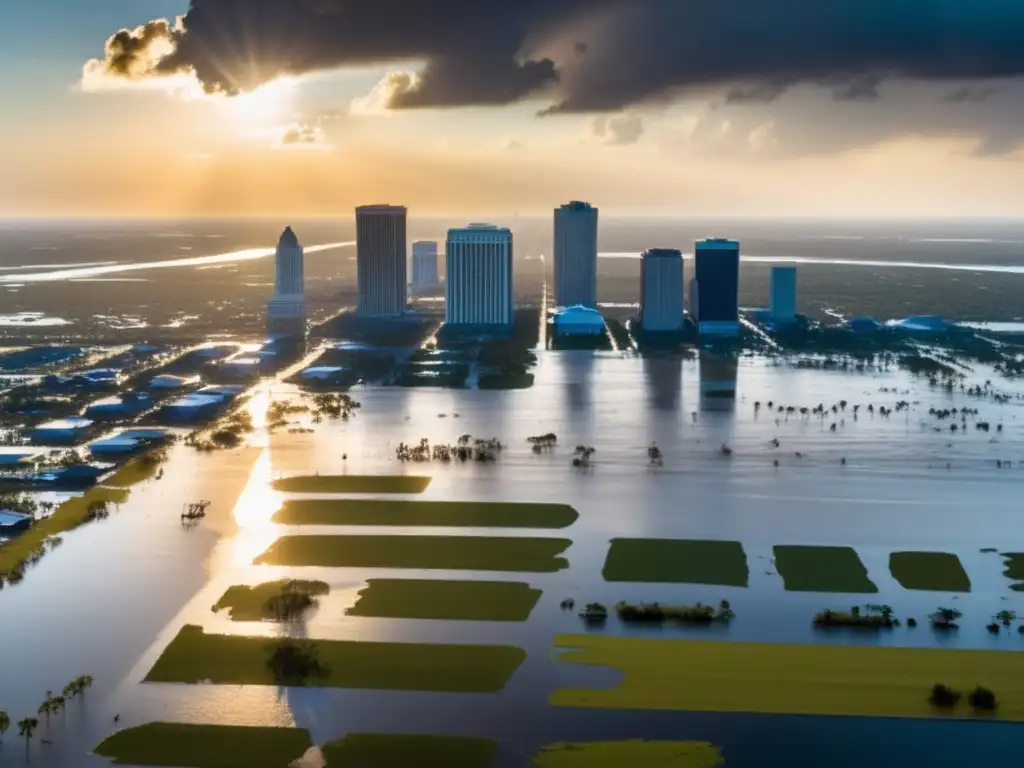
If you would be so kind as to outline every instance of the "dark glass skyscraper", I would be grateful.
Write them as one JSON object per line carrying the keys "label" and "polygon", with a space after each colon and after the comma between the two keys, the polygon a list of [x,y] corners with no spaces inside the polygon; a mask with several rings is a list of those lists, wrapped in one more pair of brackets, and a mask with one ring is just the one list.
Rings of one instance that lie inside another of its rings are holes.
{"label": "dark glass skyscraper", "polygon": [[694,281],[690,291],[691,304],[690,311],[697,321],[700,332],[705,334],[736,335],[739,330],[738,296],[739,287],[740,245],[737,241],[722,239],[709,239],[696,243]]}
{"label": "dark glass skyscraper", "polygon": [[358,306],[358,315],[365,317],[399,317],[406,309],[407,293],[407,258],[406,227],[407,211],[405,207],[386,205],[359,206],[356,210]]}

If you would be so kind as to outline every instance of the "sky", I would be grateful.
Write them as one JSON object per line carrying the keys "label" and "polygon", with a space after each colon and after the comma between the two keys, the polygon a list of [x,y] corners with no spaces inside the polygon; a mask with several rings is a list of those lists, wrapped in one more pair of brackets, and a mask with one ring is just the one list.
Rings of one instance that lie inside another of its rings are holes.
{"label": "sky", "polygon": [[339,215],[362,203],[408,204],[413,215],[541,213],[571,199],[586,199],[610,214],[841,216],[1024,216],[1024,4],[1016,0],[537,0],[373,0],[36,0],[0,3],[0,217],[99,216]]}

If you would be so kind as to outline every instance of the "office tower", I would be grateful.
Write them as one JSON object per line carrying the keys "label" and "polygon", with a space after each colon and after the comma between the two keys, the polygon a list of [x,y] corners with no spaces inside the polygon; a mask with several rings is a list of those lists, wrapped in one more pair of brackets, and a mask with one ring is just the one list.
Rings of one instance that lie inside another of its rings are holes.
{"label": "office tower", "polygon": [[578,305],[590,308],[597,308],[597,255],[598,209],[584,202],[574,201],[559,207],[554,213],[555,298],[557,306],[566,307]]}
{"label": "office tower", "polygon": [[449,230],[446,245],[446,324],[450,326],[511,326],[514,318],[513,279],[513,236],[509,229],[487,224],[472,224],[465,228]]}
{"label": "office tower", "polygon": [[438,253],[437,242],[431,241],[415,241],[412,246],[412,287],[413,293],[418,294],[435,288],[439,285],[438,268]]}
{"label": "office tower", "polygon": [[267,304],[268,331],[272,334],[304,336],[306,329],[306,302],[304,290],[304,254],[303,249],[292,229],[288,226],[280,237],[275,257],[276,274],[274,294]]}
{"label": "office tower", "polygon": [[640,319],[643,330],[651,332],[668,332],[681,330],[684,322],[683,289],[684,284],[682,255],[678,249],[651,249],[643,252],[641,268],[641,302]]}
{"label": "office tower", "polygon": [[696,319],[700,333],[714,335],[739,335],[738,293],[739,283],[740,245],[735,241],[716,238],[697,242],[695,248],[694,284],[690,286],[691,314]]}
{"label": "office tower", "polygon": [[797,281],[797,267],[792,265],[776,265],[771,268],[770,299],[770,316],[772,321],[778,324],[794,323],[796,313]]}
{"label": "office tower", "polygon": [[407,279],[406,232],[407,208],[400,206],[382,205],[361,206],[356,209],[358,315],[365,317],[399,317],[406,309]]}

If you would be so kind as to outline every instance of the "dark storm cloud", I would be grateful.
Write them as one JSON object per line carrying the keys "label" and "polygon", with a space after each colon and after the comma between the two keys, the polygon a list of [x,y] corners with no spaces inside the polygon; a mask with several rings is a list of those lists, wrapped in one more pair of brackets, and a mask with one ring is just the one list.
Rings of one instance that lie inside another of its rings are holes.
{"label": "dark storm cloud", "polygon": [[[765,100],[796,84],[810,82],[829,86],[840,99],[876,99],[883,78],[962,80],[1016,76],[1024,73],[1024,3],[1017,0],[687,0],[447,0],[435,3],[413,0],[193,0],[178,30],[161,21],[111,37],[102,66],[108,75],[124,77],[194,71],[207,90],[235,93],[278,77],[341,67],[418,61],[426,63],[414,85],[391,94],[393,108],[508,104],[539,92],[550,92],[555,112],[614,112],[630,105],[692,89],[742,87],[733,100],[743,100],[743,94]],[[173,42],[175,51],[152,66],[152,44],[159,40]]]}
{"label": "dark storm cloud", "polygon": [[964,86],[951,92],[946,96],[945,101],[953,103],[981,103],[986,101],[998,92],[997,88],[989,86]]}

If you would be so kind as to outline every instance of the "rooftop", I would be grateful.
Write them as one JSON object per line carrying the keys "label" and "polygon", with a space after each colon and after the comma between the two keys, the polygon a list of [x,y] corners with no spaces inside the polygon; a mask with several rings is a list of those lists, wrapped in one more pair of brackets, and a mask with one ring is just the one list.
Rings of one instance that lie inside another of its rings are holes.
{"label": "rooftop", "polygon": [[740,246],[740,242],[724,238],[708,238],[703,240],[697,241],[696,248],[700,250],[738,250]]}
{"label": "rooftop", "polygon": [[582,211],[589,210],[593,210],[593,206],[587,202],[579,201],[573,201],[561,205],[559,209],[563,210]]}
{"label": "rooftop", "polygon": [[71,417],[67,418],[54,420],[43,423],[37,426],[36,430],[74,430],[87,428],[93,424],[92,420],[81,417]]}
{"label": "rooftop", "polygon": [[223,403],[224,399],[222,396],[204,395],[191,394],[184,396],[173,401],[166,406],[170,408],[192,408],[197,409],[214,406]]}
{"label": "rooftop", "polygon": [[31,520],[30,516],[8,510],[0,510],[0,528],[12,526],[22,525]]}
{"label": "rooftop", "polygon": [[682,258],[681,251],[677,249],[661,248],[652,248],[647,250],[642,254],[644,258],[654,257],[652,258]]}
{"label": "rooftop", "polygon": [[280,236],[279,242],[279,246],[291,248],[299,247],[299,241],[290,226],[287,226]]}

